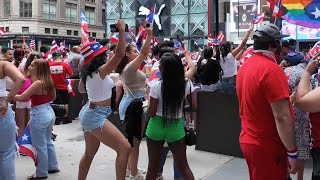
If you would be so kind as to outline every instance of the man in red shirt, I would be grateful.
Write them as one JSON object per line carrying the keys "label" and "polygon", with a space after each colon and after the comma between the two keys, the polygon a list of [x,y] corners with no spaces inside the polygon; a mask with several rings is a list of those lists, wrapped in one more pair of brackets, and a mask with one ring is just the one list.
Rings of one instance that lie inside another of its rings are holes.
{"label": "man in red shirt", "polygon": [[280,32],[276,26],[272,24],[264,24],[256,30],[253,36],[254,42],[254,50],[253,54],[240,69],[237,76],[237,93],[239,102],[240,114],[242,128],[240,136],[240,145],[246,159],[249,170],[251,180],[283,180],[287,179],[288,166],[287,161],[290,165],[290,173],[296,173],[297,160],[297,150],[295,142],[293,116],[293,109],[289,98],[290,92],[286,76],[281,68],[276,64],[279,58],[278,54],[282,48],[280,42],[281,36]]}
{"label": "man in red shirt", "polygon": [[[53,62],[49,63],[50,67],[51,75],[55,85],[56,89],[56,100],[52,103],[57,104],[61,104],[65,105],[66,113],[64,117],[62,117],[63,119],[63,124],[71,123],[73,121],[69,119],[68,118],[68,110],[69,96],[67,84],[67,75],[69,75],[69,76],[73,74],[72,70],[69,64],[63,62],[63,58],[60,52],[55,52],[53,53],[52,54],[52,58]],[[60,124],[61,118],[57,116],[57,119],[55,123],[56,125]]]}

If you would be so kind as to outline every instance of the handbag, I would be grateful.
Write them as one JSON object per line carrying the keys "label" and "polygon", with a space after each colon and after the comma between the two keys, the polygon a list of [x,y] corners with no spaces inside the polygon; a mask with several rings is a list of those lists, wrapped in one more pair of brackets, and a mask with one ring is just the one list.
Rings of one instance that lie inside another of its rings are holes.
{"label": "handbag", "polygon": [[[191,122],[187,125],[185,125],[185,141],[186,145],[191,146],[195,145],[197,142],[197,138],[196,133],[194,129],[194,124],[191,125],[192,121],[193,121],[191,117]],[[190,107],[191,116],[192,116],[192,98],[191,96],[191,101],[188,103],[190,103],[189,107]],[[190,94],[192,97],[191,90],[191,83],[190,86]],[[184,110],[184,117],[185,115],[185,108]]]}

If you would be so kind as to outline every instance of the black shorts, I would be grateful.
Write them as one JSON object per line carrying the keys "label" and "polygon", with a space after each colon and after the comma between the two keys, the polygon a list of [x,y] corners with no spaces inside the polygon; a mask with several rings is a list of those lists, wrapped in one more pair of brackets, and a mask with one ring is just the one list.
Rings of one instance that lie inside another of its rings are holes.
{"label": "black shorts", "polygon": [[63,104],[65,105],[69,103],[69,96],[70,98],[68,91],[69,90],[56,90],[56,100],[53,101],[54,104]]}

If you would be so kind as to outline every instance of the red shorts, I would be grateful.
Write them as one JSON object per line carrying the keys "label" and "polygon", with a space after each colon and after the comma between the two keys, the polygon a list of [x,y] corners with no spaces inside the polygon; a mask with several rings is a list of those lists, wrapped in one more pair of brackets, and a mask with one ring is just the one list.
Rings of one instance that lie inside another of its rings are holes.
{"label": "red shorts", "polygon": [[288,166],[287,155],[285,151],[283,152],[272,152],[270,148],[265,148],[250,144],[240,144],[241,148],[246,160],[248,167],[250,176],[250,180],[286,180],[287,178]]}

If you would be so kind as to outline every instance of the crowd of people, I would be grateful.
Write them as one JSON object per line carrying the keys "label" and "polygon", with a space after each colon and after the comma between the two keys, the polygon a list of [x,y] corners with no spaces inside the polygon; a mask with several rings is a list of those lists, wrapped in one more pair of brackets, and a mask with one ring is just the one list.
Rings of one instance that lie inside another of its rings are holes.
{"label": "crowd of people", "polygon": [[[115,166],[116,178],[120,180],[127,178],[134,180],[163,180],[162,172],[168,152],[171,151],[174,159],[174,179],[192,180],[194,177],[187,160],[185,139],[187,126],[194,118],[191,113],[197,110],[197,91],[219,92],[238,97],[241,122],[240,146],[247,162],[251,180],[278,180],[290,179],[290,174],[297,174],[297,180],[303,180],[304,162],[312,157],[313,161],[313,169],[312,180],[320,179],[319,122],[319,77],[317,73],[320,57],[320,52],[306,57],[297,51],[295,40],[283,40],[279,30],[274,24],[264,24],[254,31],[253,26],[248,30],[240,44],[234,48],[230,42],[224,42],[218,45],[204,46],[191,53],[184,45],[178,47],[173,40],[161,42],[153,46],[153,26],[145,25],[146,38],[140,51],[136,45],[126,42],[125,23],[119,19],[116,25],[119,30],[118,44],[110,46],[106,40],[99,42],[93,41],[72,48],[71,52],[50,51],[50,47],[42,46],[39,52],[31,52],[24,46],[1,49],[0,74],[0,136],[8,140],[0,142],[0,180],[15,180],[15,167],[16,141],[22,134],[29,123],[32,143],[38,153],[36,173],[27,179],[48,179],[48,174],[60,172],[53,142],[53,125],[66,124],[73,122],[68,117],[70,91],[67,78],[80,78],[78,90],[84,97],[83,106],[78,117],[84,134],[85,150],[79,164],[78,180],[83,180],[87,177],[92,161],[100,146],[100,142],[114,150],[117,154]],[[140,139],[146,135],[149,161],[147,170],[138,169]],[[120,121],[125,125],[125,133],[121,132],[117,126],[110,122],[110,117],[114,112],[118,112]],[[251,53],[246,55],[247,42],[251,34],[254,41]],[[65,113],[57,115],[54,103],[62,106]],[[159,69],[157,79],[151,83],[151,73]],[[149,103],[146,111],[142,102]]]}

